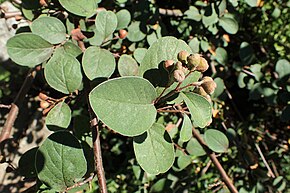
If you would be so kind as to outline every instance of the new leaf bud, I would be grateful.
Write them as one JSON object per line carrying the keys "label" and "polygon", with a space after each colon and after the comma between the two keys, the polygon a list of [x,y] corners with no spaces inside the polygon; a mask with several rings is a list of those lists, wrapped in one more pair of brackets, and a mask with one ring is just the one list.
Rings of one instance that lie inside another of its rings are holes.
{"label": "new leaf bud", "polygon": [[202,81],[201,87],[203,88],[206,93],[210,95],[213,94],[213,93],[215,90],[217,86],[217,84],[213,81],[214,80],[210,77],[207,76],[203,78]]}
{"label": "new leaf bud", "polygon": [[180,62],[185,63],[186,63],[187,59],[187,58],[189,55],[190,54],[186,51],[184,50],[179,52],[177,57]]}
{"label": "new leaf bud", "polygon": [[176,69],[178,70],[174,70],[173,74],[174,80],[178,82],[182,82],[185,78],[185,74],[184,74],[183,70]]}

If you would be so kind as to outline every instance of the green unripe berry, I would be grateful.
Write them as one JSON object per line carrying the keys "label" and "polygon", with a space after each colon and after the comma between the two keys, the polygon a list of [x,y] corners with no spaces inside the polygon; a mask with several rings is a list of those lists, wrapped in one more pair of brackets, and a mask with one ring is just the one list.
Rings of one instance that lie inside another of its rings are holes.
{"label": "green unripe berry", "polygon": [[209,67],[207,60],[202,57],[201,57],[199,65],[196,67],[196,70],[200,72],[205,72]]}
{"label": "green unripe berry", "polygon": [[177,57],[180,62],[185,63],[187,62],[187,58],[189,55],[190,54],[186,51],[184,50],[179,52]]}
{"label": "green unripe berry", "polygon": [[185,78],[185,74],[184,74],[183,70],[176,69],[178,70],[174,70],[173,73],[174,80],[177,82],[183,82]]}
{"label": "green unripe berry", "polygon": [[188,64],[187,65],[190,70],[195,70],[201,72],[205,72],[209,67],[208,62],[203,57],[202,58],[200,54],[191,54],[187,59]]}
{"label": "green unripe berry", "polygon": [[179,61],[178,60],[175,64],[175,69],[182,70],[183,68],[183,66],[181,62]]}
{"label": "green unripe berry", "polygon": [[188,56],[187,59],[187,66],[191,71],[191,69],[195,69],[199,64],[200,62],[200,58],[201,58],[199,54],[192,54]]}
{"label": "green unripe berry", "polygon": [[210,95],[213,94],[213,93],[215,90],[217,86],[217,85],[211,77],[206,76],[206,78],[205,76],[202,80],[201,88],[202,87],[206,93]]}

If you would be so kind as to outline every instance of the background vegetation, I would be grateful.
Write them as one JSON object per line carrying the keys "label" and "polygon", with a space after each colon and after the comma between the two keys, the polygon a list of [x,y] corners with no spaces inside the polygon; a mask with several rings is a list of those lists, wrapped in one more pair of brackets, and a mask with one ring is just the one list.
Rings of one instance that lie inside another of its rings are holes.
{"label": "background vegetation", "polygon": [[[286,0],[232,0],[202,1],[180,0],[116,0],[96,1],[99,10],[106,9],[118,13],[124,25],[118,27],[111,37],[113,40],[104,43],[104,39],[100,40],[95,35],[95,15],[86,19],[80,16],[79,25],[80,31],[73,31],[75,23],[72,19],[75,13],[54,0],[24,0],[11,2],[20,11],[10,12],[1,7],[1,20],[15,19],[10,32],[17,28],[16,33],[30,31],[30,22],[41,16],[48,15],[58,18],[64,23],[73,43],[84,37],[85,44],[101,45],[115,55],[119,66],[110,77],[116,77],[123,73],[134,74],[134,69],[140,64],[147,49],[160,38],[166,36],[173,36],[188,43],[193,53],[201,53],[208,62],[211,68],[203,74],[213,77],[218,86],[212,96],[213,122],[207,129],[215,129],[225,133],[230,142],[227,152],[218,154],[218,158],[237,188],[241,192],[290,192],[290,156],[289,152],[290,136],[290,40],[290,2]],[[133,139],[115,133],[101,125],[101,143],[104,167],[109,192],[228,192],[218,172],[206,155],[197,153],[196,143],[193,139],[179,146],[173,167],[165,173],[158,175],[150,175],[142,170],[136,160],[132,145]],[[23,190],[24,184],[36,182],[35,174],[31,176],[27,175],[27,164],[22,168],[19,159],[30,147],[40,145],[47,135],[41,133],[48,128],[43,127],[49,104],[44,103],[39,93],[45,93],[53,99],[60,99],[66,95],[49,86],[45,79],[43,70],[39,70],[21,106],[14,128],[11,139],[2,144],[0,159],[10,179],[3,177],[0,191],[19,190]],[[0,67],[0,82],[1,126],[3,126],[9,112],[9,105],[13,103],[30,68],[17,65],[3,58]],[[72,110],[72,120],[69,126],[76,136],[88,146],[92,145],[88,114],[85,95],[70,98],[69,106]],[[171,137],[179,144],[177,137],[181,127],[180,116],[173,113],[167,112],[156,121],[165,126]],[[90,184],[79,187],[89,192],[98,186],[97,179],[93,179]],[[118,29],[124,29],[129,32],[124,39],[119,38]],[[121,69],[122,57],[125,63],[134,63],[130,69]],[[35,187],[41,191],[48,191],[38,183]],[[181,156],[183,151],[188,152],[190,158]],[[20,143],[29,147],[21,151]],[[206,129],[200,129],[200,133],[204,133]],[[24,175],[25,179],[18,177]]]}

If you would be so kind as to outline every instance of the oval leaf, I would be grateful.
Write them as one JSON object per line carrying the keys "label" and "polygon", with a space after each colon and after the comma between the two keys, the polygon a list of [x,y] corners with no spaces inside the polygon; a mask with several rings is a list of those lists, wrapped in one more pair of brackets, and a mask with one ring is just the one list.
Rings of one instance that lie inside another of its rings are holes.
{"label": "oval leaf", "polygon": [[65,129],[66,128],[69,126],[71,119],[71,110],[69,106],[64,102],[61,102],[51,109],[47,115],[46,120],[46,122],[45,122],[48,128],[52,128],[53,129],[56,127]]}
{"label": "oval leaf", "polygon": [[99,47],[92,46],[87,49],[86,50],[83,57],[82,62],[83,69],[87,77],[91,80],[101,77],[110,77],[114,71],[115,69],[116,64],[115,63],[115,59],[111,52],[107,50],[99,48]]}
{"label": "oval leaf", "polygon": [[18,64],[24,66],[33,67],[49,59],[49,58],[52,54],[54,48],[52,44],[43,39],[39,36],[31,33],[23,33],[21,34],[15,35],[15,36],[9,39],[6,46],[7,48],[8,53],[11,59]]}
{"label": "oval leaf", "polygon": [[189,154],[193,156],[202,156],[206,154],[206,153],[203,148],[200,144],[195,138],[191,138],[189,142],[187,144],[186,149]]}
{"label": "oval leaf", "polygon": [[117,26],[117,30],[127,28],[127,27],[131,20],[131,16],[129,11],[125,9],[121,9],[123,10],[118,11],[116,14],[118,22]]}
{"label": "oval leaf", "polygon": [[36,156],[36,169],[38,174],[38,178],[45,184],[56,191],[63,192],[66,188],[75,184],[86,172],[87,163],[80,144],[74,136],[68,132],[60,131],[52,134],[45,140],[38,150]]}
{"label": "oval leaf", "polygon": [[209,148],[213,151],[218,153],[222,153],[227,151],[229,144],[228,137],[227,139],[226,135],[219,131],[214,129],[210,129],[206,131],[204,135],[204,139]]}
{"label": "oval leaf", "polygon": [[59,3],[68,11],[76,15],[77,15],[85,17],[89,17],[93,15],[96,11],[96,9],[98,6],[96,0],[79,0],[75,1],[67,0],[59,0]]}
{"label": "oval leaf", "polygon": [[189,141],[192,136],[192,124],[190,118],[189,119],[188,115],[184,114],[183,122],[180,132],[180,139],[184,142]]}
{"label": "oval leaf", "polygon": [[80,88],[80,87],[82,83],[82,76],[80,64],[76,58],[69,54],[67,54],[61,49],[57,49],[54,54],[53,56],[48,62],[45,67],[44,72],[45,78],[49,85],[53,88],[63,93],[67,94],[71,93]]}
{"label": "oval leaf", "polygon": [[139,21],[135,21],[131,23],[128,28],[128,33],[127,38],[132,42],[137,42],[143,40],[145,38],[146,34],[141,31],[141,22]]}
{"label": "oval leaf", "polygon": [[191,119],[193,120],[193,124],[199,127],[203,128],[208,125],[211,121],[212,112],[210,103],[203,97],[197,94],[193,93],[181,93],[182,96],[191,114]]}
{"label": "oval leaf", "polygon": [[134,51],[133,55],[137,62],[140,63],[141,63],[147,51],[147,49],[145,48],[138,48]]}
{"label": "oval leaf", "polygon": [[97,14],[95,22],[96,29],[95,32],[95,36],[97,36],[99,37],[95,39],[98,40],[94,43],[97,45],[101,45],[103,41],[107,38],[116,30],[118,21],[116,16],[114,12],[110,11],[102,11]]}
{"label": "oval leaf", "polygon": [[45,17],[40,17],[32,22],[31,29],[31,30],[34,34],[38,35],[44,39],[52,44],[57,44],[63,42],[65,39],[66,41],[66,29],[64,25],[59,19],[53,17],[49,17],[43,16]]}
{"label": "oval leaf", "polygon": [[134,76],[138,75],[138,65],[136,61],[129,55],[124,54],[119,58],[118,65],[118,70],[121,76]]}
{"label": "oval leaf", "polygon": [[281,59],[276,63],[275,70],[278,74],[280,79],[284,77],[285,76],[286,76],[290,75],[290,64],[288,60],[284,59]]}
{"label": "oval leaf", "polygon": [[160,62],[171,59],[173,60],[177,60],[177,55],[180,51],[185,50],[190,53],[191,51],[190,47],[183,41],[178,39],[174,37],[163,37],[159,39],[148,49],[141,63],[140,68],[139,74],[142,75],[148,70],[153,69],[157,69]]}
{"label": "oval leaf", "polygon": [[163,126],[155,123],[147,132],[137,137],[134,137],[133,145],[135,154],[137,160],[140,165],[147,173],[156,175],[160,173],[164,173],[170,169],[173,164],[175,156],[174,151],[174,147],[172,143],[169,135]]}
{"label": "oval leaf", "polygon": [[251,63],[255,58],[253,47],[247,42],[242,42],[240,46],[239,55],[244,65],[247,65]]}
{"label": "oval leaf", "polygon": [[138,77],[122,77],[118,78],[112,79],[103,83],[94,88],[89,95],[89,100],[93,110],[102,122],[106,124],[110,128],[124,135],[129,136],[136,136],[141,134],[151,127],[152,124],[154,123],[157,112],[154,106],[153,102],[156,97],[156,93],[154,87],[145,79]]}
{"label": "oval leaf", "polygon": [[228,55],[226,50],[224,48],[220,47],[219,46],[216,50],[216,55],[215,57],[218,62],[223,65],[226,65],[228,59]]}
{"label": "oval leaf", "polygon": [[230,34],[236,34],[239,28],[238,22],[233,18],[227,17],[223,16],[225,17],[221,17],[219,20],[219,24],[224,30]]}
{"label": "oval leaf", "polygon": [[82,54],[82,51],[79,46],[78,46],[71,42],[67,42],[60,48],[63,48],[63,51],[68,54],[72,55],[73,57],[77,57]]}

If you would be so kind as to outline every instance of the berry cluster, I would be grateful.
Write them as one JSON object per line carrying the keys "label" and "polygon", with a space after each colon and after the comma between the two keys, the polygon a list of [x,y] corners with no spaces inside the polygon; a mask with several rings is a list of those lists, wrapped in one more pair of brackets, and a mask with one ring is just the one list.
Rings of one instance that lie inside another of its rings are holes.
{"label": "berry cluster", "polygon": [[[179,82],[179,83],[183,82],[186,77],[186,74],[196,71],[203,73],[209,68],[208,61],[199,54],[190,54],[186,51],[184,51],[184,50],[179,52],[177,56],[178,60],[176,63],[174,60],[165,60],[163,66],[168,73],[169,75],[169,85],[170,85],[174,82]],[[217,86],[213,79],[211,77],[205,76],[200,81],[193,84],[193,85],[197,86],[198,93],[205,97],[209,99],[209,95],[213,94],[213,93]]]}

